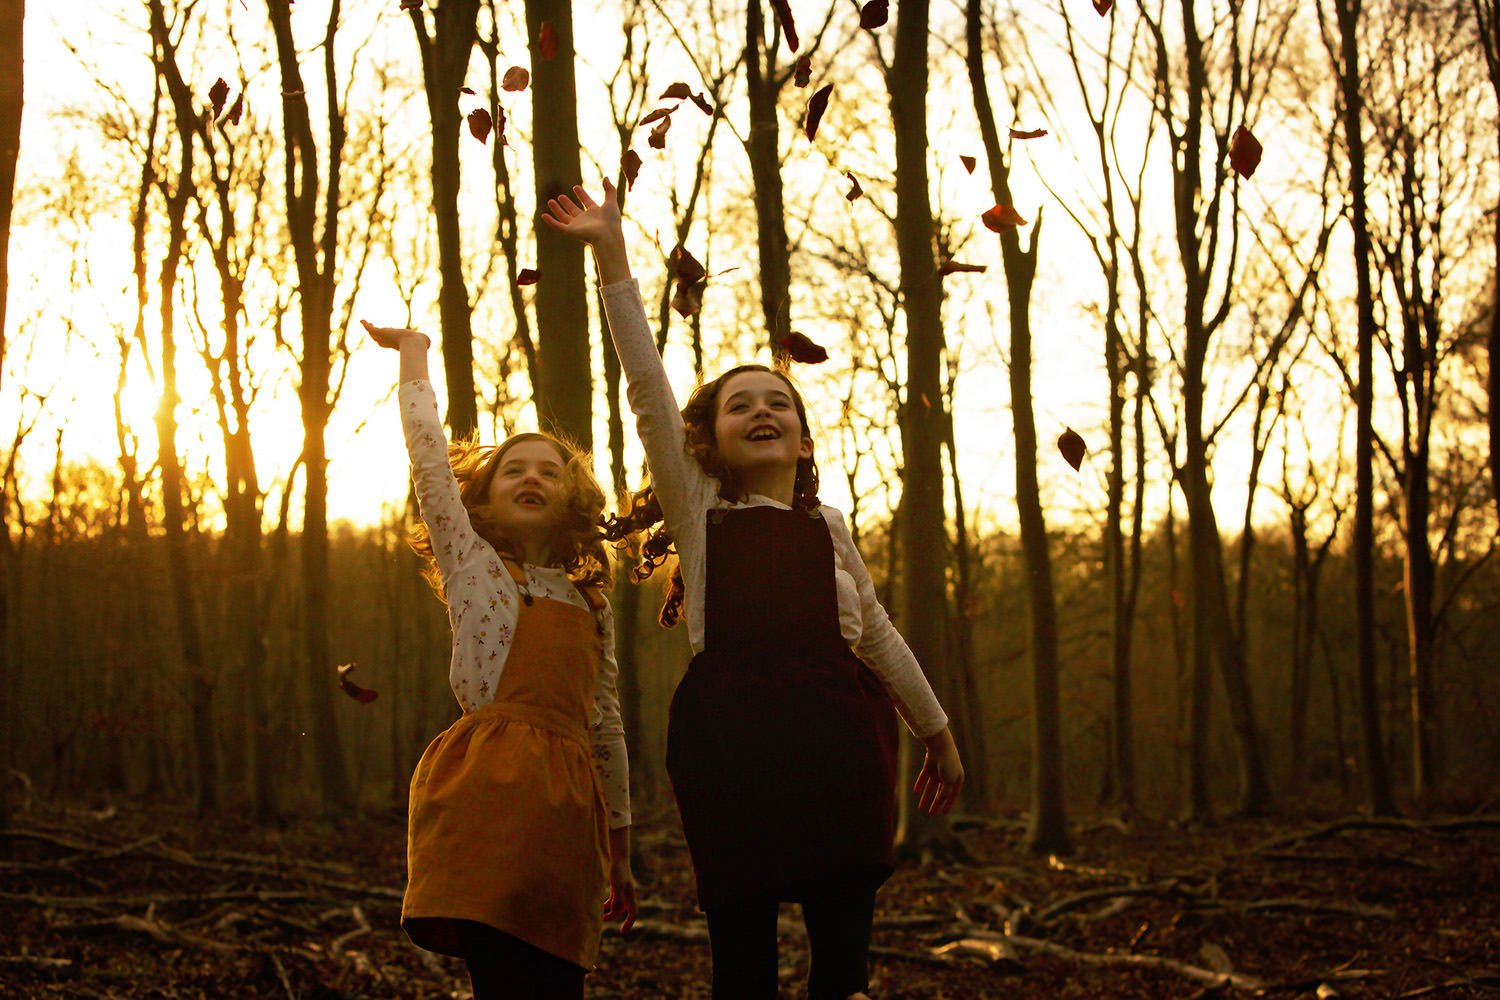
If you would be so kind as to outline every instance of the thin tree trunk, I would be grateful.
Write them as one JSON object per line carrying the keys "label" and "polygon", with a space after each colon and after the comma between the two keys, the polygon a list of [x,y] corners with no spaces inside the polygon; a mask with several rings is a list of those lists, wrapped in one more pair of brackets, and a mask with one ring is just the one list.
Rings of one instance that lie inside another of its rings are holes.
{"label": "thin tree trunk", "polygon": [[[23,49],[25,0],[0,0],[0,377],[3,377],[6,348],[6,307],[8,296],[8,250],[24,97]],[[10,654],[9,631],[10,525],[4,484],[0,482],[0,531],[6,536],[0,542],[0,731],[0,828],[10,823],[10,769],[12,765],[14,727],[11,722],[14,678]]]}
{"label": "thin tree trunk", "polygon": [[[1037,472],[1037,436],[1032,395],[1032,338],[1029,314],[1030,296],[1036,268],[1041,221],[1040,214],[1032,225],[1030,244],[1023,250],[1014,227],[1000,235],[1009,304],[1009,380],[1015,436],[1016,493],[1027,585],[1033,704],[1031,808],[1027,838],[1029,848],[1038,853],[1064,853],[1071,850],[1064,807],[1057,618],[1048,540]],[[966,10],[967,66],[975,109],[989,166],[992,191],[998,204],[1013,205],[1008,164],[1001,148],[984,72],[979,0],[968,0]]]}
{"label": "thin tree trunk", "polygon": [[[941,448],[943,419],[941,373],[944,336],[941,319],[942,294],[933,245],[934,222],[929,201],[926,118],[929,3],[925,0],[907,0],[898,7],[894,55],[887,81],[895,138],[896,237],[904,308],[907,320],[907,393],[901,409],[903,460],[901,513],[905,636],[916,657],[931,677],[934,690],[948,690],[944,660],[947,586],[943,562],[946,538]],[[913,775],[902,778],[899,840],[904,853],[935,849],[944,853],[962,849],[943,816],[930,816],[916,808],[909,790]]]}
{"label": "thin tree trunk", "polygon": [[1374,578],[1373,385],[1373,355],[1375,343],[1374,295],[1371,278],[1371,241],[1368,219],[1366,167],[1362,120],[1361,68],[1358,33],[1361,0],[1333,0],[1340,36],[1338,66],[1349,166],[1354,263],[1357,286],[1358,320],[1358,354],[1356,384],[1356,493],[1353,538],[1355,576],[1358,695],[1366,806],[1374,816],[1394,815],[1396,811],[1381,733],[1379,695],[1376,674]]}
{"label": "thin tree trunk", "polygon": [[[432,130],[433,213],[437,231],[441,287],[439,294],[442,352],[448,399],[447,420],[453,439],[468,437],[478,428],[474,375],[470,301],[464,275],[458,203],[460,184],[459,146],[462,120],[457,102],[477,35],[478,0],[441,0],[433,6],[433,33],[428,36],[425,11],[420,4],[409,11],[421,56],[426,98]],[[493,139],[499,152],[500,138]]]}
{"label": "thin tree trunk", "polygon": [[[308,699],[314,750],[326,810],[337,813],[353,802],[338,734],[332,698],[332,666],[328,641],[328,570],[326,429],[331,409],[328,398],[331,363],[330,333],[337,245],[344,121],[334,74],[334,40],[342,0],[333,0],[322,43],[328,111],[328,183],[325,191],[319,187],[318,154],[290,19],[290,0],[269,0],[269,15],[280,65],[285,136],[287,217],[298,277],[303,347],[299,393],[304,429],[305,498],[301,550],[302,557],[303,679]],[[318,237],[319,194],[324,198],[323,229]]]}
{"label": "thin tree trunk", "polygon": [[[540,224],[535,226],[538,272],[535,305],[538,333],[540,379],[537,396],[540,421],[545,429],[561,432],[587,451],[592,449],[592,392],[588,300],[582,245]],[[572,0],[525,0],[525,17],[532,53],[532,95],[534,116],[533,156],[537,212],[544,211],[548,200],[571,191],[581,178],[574,64],[575,48]],[[559,41],[555,58],[541,56],[539,42],[544,25],[549,25]]]}
{"label": "thin tree trunk", "polygon": [[778,97],[785,80],[776,60],[777,46],[765,44],[763,11],[760,0],[748,0],[746,7],[747,25],[745,55],[749,117],[749,129],[746,141],[755,199],[761,301],[767,336],[774,357],[782,357],[785,352],[779,341],[790,332],[790,270],[788,238],[786,231],[779,140]]}

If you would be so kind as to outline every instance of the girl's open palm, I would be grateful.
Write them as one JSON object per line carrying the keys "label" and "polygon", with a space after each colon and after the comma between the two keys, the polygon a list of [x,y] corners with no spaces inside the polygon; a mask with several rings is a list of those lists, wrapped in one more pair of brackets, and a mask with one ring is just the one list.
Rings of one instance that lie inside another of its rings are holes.
{"label": "girl's open palm", "polygon": [[621,238],[621,218],[615,186],[606,177],[603,181],[603,200],[597,203],[582,185],[575,185],[573,189],[577,202],[565,195],[547,200],[547,209],[541,213],[542,220],[552,228],[590,246],[595,246],[608,240]]}

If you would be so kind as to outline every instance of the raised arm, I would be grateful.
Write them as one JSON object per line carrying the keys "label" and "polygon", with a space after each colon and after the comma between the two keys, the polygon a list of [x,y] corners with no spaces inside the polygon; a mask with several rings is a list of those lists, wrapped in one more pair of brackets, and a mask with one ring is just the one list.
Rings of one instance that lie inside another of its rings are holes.
{"label": "raised arm", "polygon": [[437,565],[445,583],[453,578],[465,563],[482,556],[487,546],[473,530],[448,459],[447,440],[440,420],[436,398],[428,378],[427,354],[431,340],[419,331],[397,328],[383,328],[361,321],[376,344],[400,352],[400,402],[402,423],[421,515],[430,533]]}
{"label": "raised arm", "polygon": [[684,430],[680,411],[655,344],[636,283],[632,280],[617,197],[613,185],[605,178],[603,202],[596,202],[580,185],[573,188],[578,202],[566,196],[550,200],[542,218],[547,225],[588,245],[594,252],[608,325],[627,380],[627,400],[637,420],[638,433],[645,448],[651,475],[668,527],[674,534],[702,509],[704,499],[718,488],[686,453]]}

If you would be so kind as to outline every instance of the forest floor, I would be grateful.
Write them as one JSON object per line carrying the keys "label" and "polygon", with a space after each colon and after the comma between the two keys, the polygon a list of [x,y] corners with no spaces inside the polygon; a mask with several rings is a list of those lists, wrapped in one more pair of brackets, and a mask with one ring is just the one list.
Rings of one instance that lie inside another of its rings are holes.
{"label": "forest floor", "polygon": [[[900,868],[879,896],[871,991],[876,1000],[1060,997],[1490,997],[1500,994],[1500,817],[1492,812],[1425,820],[1303,819],[1234,820],[1203,828],[1103,822],[1074,829],[1074,852],[1059,860],[1030,854],[1016,823],[958,823],[970,863],[929,861]],[[182,810],[126,802],[103,809],[34,805],[0,835],[0,997],[341,997],[462,998],[468,995],[461,963],[415,950],[398,928],[404,861],[404,819],[395,813],[266,829],[231,817],[202,821]],[[685,850],[668,814],[645,825],[638,863],[643,920],[627,938],[607,930],[601,964],[589,981],[590,998],[706,998],[709,961]],[[782,997],[805,997],[807,953],[795,906],[783,908]]]}

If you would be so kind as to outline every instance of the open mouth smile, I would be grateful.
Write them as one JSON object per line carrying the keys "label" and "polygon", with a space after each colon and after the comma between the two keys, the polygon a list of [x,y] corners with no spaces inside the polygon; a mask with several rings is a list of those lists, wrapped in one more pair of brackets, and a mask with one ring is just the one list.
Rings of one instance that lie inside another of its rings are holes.
{"label": "open mouth smile", "polygon": [[773,427],[761,427],[751,431],[745,438],[750,441],[759,441],[776,440],[781,438],[781,432],[777,429]]}
{"label": "open mouth smile", "polygon": [[534,491],[525,491],[515,495],[513,502],[520,505],[538,507],[545,506],[546,502],[544,497],[541,494]]}

